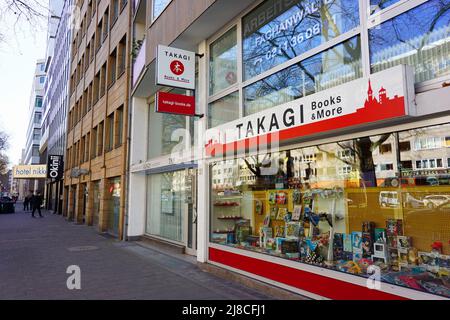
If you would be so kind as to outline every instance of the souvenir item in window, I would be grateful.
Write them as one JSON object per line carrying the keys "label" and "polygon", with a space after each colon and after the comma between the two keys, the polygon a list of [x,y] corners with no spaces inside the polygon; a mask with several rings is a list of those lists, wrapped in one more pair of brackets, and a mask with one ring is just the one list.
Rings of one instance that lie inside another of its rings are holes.
{"label": "souvenir item in window", "polygon": [[436,242],[432,243],[431,247],[433,252],[440,254],[442,254],[443,244],[443,243],[439,241],[434,241]]}
{"label": "souvenir item in window", "polygon": [[307,222],[310,222],[311,213],[311,209],[308,207],[304,207],[304,211],[303,220]]}
{"label": "souvenir item in window", "polygon": [[227,233],[227,240],[226,240],[228,244],[234,244],[236,242],[235,239],[235,233],[231,232]]}
{"label": "souvenir item in window", "polygon": [[247,235],[246,241],[250,246],[254,247],[258,246],[259,238],[259,237],[251,235],[249,235],[248,237]]}
{"label": "souvenir item in window", "polygon": [[343,234],[343,246],[344,252],[347,252],[352,253],[353,249],[352,244],[352,239],[351,234]]}
{"label": "souvenir item in window", "polygon": [[391,236],[399,236],[403,235],[403,221],[399,219],[388,219],[386,222],[386,232],[388,237]]}
{"label": "souvenir item in window", "polygon": [[272,205],[276,203],[276,192],[272,191],[270,192],[269,193],[269,201],[268,199],[269,204],[273,204]]}
{"label": "souvenir item in window", "polygon": [[281,248],[283,243],[286,239],[283,237],[276,237],[275,240],[276,245],[276,249],[275,250],[279,252],[281,252]]}
{"label": "souvenir item in window", "polygon": [[309,210],[312,210],[313,206],[313,200],[312,196],[305,196],[303,199],[303,205],[306,213],[306,208],[309,208]]}
{"label": "souvenir item in window", "polygon": [[416,248],[409,248],[408,251],[408,264],[409,264],[414,266],[418,264],[418,253]]}
{"label": "souvenir item in window", "polygon": [[388,248],[388,252],[389,256],[388,258],[389,260],[389,264],[392,270],[397,271],[399,270],[399,256],[398,249],[396,248]]}
{"label": "souvenir item in window", "polygon": [[284,192],[277,192],[276,197],[276,203],[282,205],[286,204],[287,202],[287,194]]}
{"label": "souvenir item in window", "polygon": [[293,204],[296,205],[301,205],[301,193],[299,189],[294,189],[293,194]]}
{"label": "souvenir item in window", "polygon": [[302,206],[300,205],[295,205],[294,208],[292,216],[292,221],[299,221],[301,217],[301,212]]}
{"label": "souvenir item in window", "polygon": [[266,243],[265,248],[269,250],[275,250],[276,246],[275,242],[275,238],[268,238],[266,241]]}
{"label": "souvenir item in window", "polygon": [[308,245],[306,241],[306,238],[302,238],[299,243],[299,248],[300,258],[306,258],[308,251]]}
{"label": "souvenir item in window", "polygon": [[397,248],[397,237],[395,236],[388,236],[387,239],[387,243],[389,248]]}
{"label": "souvenir item in window", "polygon": [[362,232],[362,254],[363,258],[371,258],[371,257],[373,253],[373,243],[371,234],[368,232]]}
{"label": "souvenir item in window", "polygon": [[366,258],[359,259],[357,263],[361,269],[361,272],[365,274],[367,273],[367,268],[368,270],[369,266],[373,264],[373,261],[370,260]]}
{"label": "souvenir item in window", "polygon": [[285,237],[289,239],[293,238],[298,239],[298,238],[300,235],[300,227],[301,229],[300,223],[296,222],[287,222],[285,228]]}
{"label": "souvenir item in window", "polygon": [[355,274],[361,274],[362,272],[361,268],[360,267],[356,262],[352,261],[348,261],[344,263],[337,266],[338,270],[348,273]]}
{"label": "souvenir item in window", "polygon": [[278,212],[276,220],[282,220],[284,221],[286,214],[287,216],[288,210],[287,208],[280,208],[279,207]]}
{"label": "souvenir item in window", "polygon": [[313,237],[317,237],[320,236],[320,229],[317,227],[313,226],[312,229],[312,235]]}
{"label": "souvenir item in window", "polygon": [[261,200],[255,200],[255,208],[256,214],[261,215],[263,214],[263,204]]}
{"label": "souvenir item in window", "polygon": [[343,258],[343,234],[341,233],[335,233],[333,239],[333,258],[335,261],[342,260]]}
{"label": "souvenir item in window", "polygon": [[387,241],[386,234],[386,230],[383,228],[375,228],[374,235],[374,240],[375,242],[379,241],[383,241],[385,242]]}
{"label": "souvenir item in window", "polygon": [[284,237],[285,233],[285,227],[283,226],[275,226],[274,230],[275,232],[275,237]]}
{"label": "souvenir item in window", "polygon": [[388,262],[388,252],[387,245],[383,240],[382,242],[381,240],[374,243],[374,250],[373,248],[374,254],[372,255],[372,259],[375,263],[377,261],[381,261],[385,264],[389,263]]}
{"label": "souvenir item in window", "polygon": [[292,219],[292,214],[289,212],[287,212],[287,213],[284,217],[283,219],[285,222],[286,223],[290,222]]}
{"label": "souvenir item in window", "polygon": [[407,267],[408,265],[408,255],[407,251],[405,252],[399,250],[399,265],[402,269],[402,267]]}
{"label": "souvenir item in window", "polygon": [[397,247],[399,251],[399,252],[406,253],[408,253],[407,252],[411,245],[411,242],[410,237],[404,236],[398,236],[397,239]]}
{"label": "souvenir item in window", "polygon": [[282,254],[293,253],[298,253],[299,249],[298,245],[298,241],[293,239],[285,239],[281,244],[281,252]]}
{"label": "souvenir item in window", "polygon": [[263,224],[264,227],[268,227],[270,226],[270,222],[271,218],[270,215],[266,215],[264,219]]}
{"label": "souvenir item in window", "polygon": [[260,240],[261,246],[267,248],[267,243],[268,239],[273,238],[273,232],[272,228],[267,227],[263,227],[260,232],[261,238]]}
{"label": "souvenir item in window", "polygon": [[276,220],[278,213],[278,208],[276,207],[272,207],[270,210],[270,217],[272,220]]}
{"label": "souvenir item in window", "polygon": [[239,243],[244,242],[246,239],[251,233],[250,221],[242,219],[237,221],[235,226],[236,238],[236,242]]}
{"label": "souvenir item in window", "polygon": [[362,258],[362,232],[352,232],[352,245],[353,261],[357,261]]}
{"label": "souvenir item in window", "polygon": [[439,254],[432,252],[431,253],[427,252],[418,252],[420,266],[433,273],[438,273],[439,271]]}

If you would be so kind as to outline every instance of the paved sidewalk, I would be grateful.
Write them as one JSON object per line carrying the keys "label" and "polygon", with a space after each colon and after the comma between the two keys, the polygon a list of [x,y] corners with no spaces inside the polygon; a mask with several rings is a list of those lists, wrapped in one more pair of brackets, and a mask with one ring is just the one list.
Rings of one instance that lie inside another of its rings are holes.
{"label": "paved sidewalk", "polygon": [[[31,219],[31,214],[18,211],[14,214],[0,214],[0,299],[224,299],[228,300],[235,299],[273,299],[271,297],[233,282],[222,279],[199,269],[195,264],[139,245],[132,242],[121,242],[98,234],[93,228],[68,222],[62,217],[43,210],[44,218]],[[70,275],[65,272],[70,265],[78,265],[81,270],[81,290],[68,290],[66,284],[67,279]],[[17,203],[16,209],[21,209],[21,203]]]}

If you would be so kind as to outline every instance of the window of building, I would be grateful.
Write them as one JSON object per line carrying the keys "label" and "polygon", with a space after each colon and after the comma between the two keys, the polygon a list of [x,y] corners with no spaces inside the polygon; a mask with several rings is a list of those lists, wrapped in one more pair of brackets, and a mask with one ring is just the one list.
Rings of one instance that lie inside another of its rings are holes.
{"label": "window of building", "polygon": [[217,100],[212,103],[208,105],[208,127],[211,128],[225,123],[239,118],[239,92],[237,91]]}
{"label": "window of building", "polygon": [[269,0],[264,2],[242,19],[243,57],[244,80],[249,79],[328,41],[354,28],[359,25],[359,11],[358,0],[306,2],[301,0],[279,2],[275,0]]}
{"label": "window of building", "polygon": [[448,55],[447,54],[449,46],[447,41],[450,28],[449,22],[450,16],[450,10],[448,7],[448,1],[436,0],[430,0],[421,5],[380,24],[369,31],[370,59],[372,72],[376,72],[400,64],[405,64],[413,66],[415,70],[415,79],[416,83],[421,82],[450,74],[450,70],[447,66]]}
{"label": "window of building", "polygon": [[102,31],[102,27],[103,23],[101,19],[98,25],[97,24],[96,35],[95,33],[96,39],[96,51],[97,53],[100,48],[102,43],[102,35],[103,37]]}
{"label": "window of building", "polygon": [[104,129],[104,125],[103,121],[99,123],[97,131],[97,155],[100,156],[103,154],[103,141]]}
{"label": "window of building", "polygon": [[35,107],[39,108],[43,107],[42,106],[43,99],[42,96],[36,96],[35,101]]}
{"label": "window of building", "polygon": [[123,139],[123,106],[122,106],[116,110],[116,120],[115,139],[115,146],[116,148],[122,145]]}
{"label": "window of building", "polygon": [[105,94],[106,88],[106,82],[107,76],[106,78],[107,67],[107,63],[105,62],[101,69],[100,74],[100,79],[99,86],[100,84],[99,93],[100,99]]}
{"label": "window of building", "polygon": [[116,64],[117,58],[117,49],[114,49],[114,50],[109,57],[109,69],[108,86],[112,86],[115,83],[116,79],[116,74],[117,62]]}
{"label": "window of building", "polygon": [[90,155],[91,153],[91,159],[95,158],[96,157],[98,152],[97,149],[97,139],[98,139],[97,135],[97,131],[98,127],[96,125],[96,127],[92,129],[91,138],[92,139],[91,146],[91,150]]}
{"label": "window of building", "polygon": [[100,92],[99,88],[100,84],[100,71],[95,75],[93,85],[93,106],[99,100],[100,96]]}
{"label": "window of building", "polygon": [[392,146],[389,142],[389,144],[382,144],[380,147],[380,152],[381,154],[388,153],[392,152]]}
{"label": "window of building", "polygon": [[211,96],[237,82],[237,36],[236,27],[233,28],[220,37],[219,39],[213,42],[210,46],[210,77],[209,81],[210,85],[209,92]]}
{"label": "window of building", "polygon": [[45,82],[45,76],[41,76],[40,78],[39,76],[39,83],[42,84]]}
{"label": "window of building", "polygon": [[415,143],[415,150],[423,150],[440,148],[442,145],[442,139],[439,137],[419,137],[421,138],[416,138]]}
{"label": "window of building", "polygon": [[39,157],[40,153],[39,152],[39,146],[33,146],[32,149],[32,157]]}
{"label": "window of building", "polygon": [[84,154],[84,162],[90,161],[89,160],[90,144],[90,133],[87,133],[85,141]]}
{"label": "window of building", "polygon": [[[421,269],[417,274],[418,251],[427,259],[433,256],[430,244],[439,241],[446,244],[450,235],[450,229],[441,227],[448,224],[448,216],[442,213],[450,208],[448,187],[450,183],[447,172],[436,170],[422,171],[418,173],[410,169],[399,173],[396,164],[397,144],[392,144],[392,155],[383,155],[383,159],[389,158],[389,162],[381,162],[375,146],[385,139],[384,135],[353,139],[309,147],[292,149],[276,153],[253,155],[228,161],[216,161],[210,164],[211,207],[210,212],[210,241],[217,246],[226,246],[251,251],[253,255],[266,254],[289,260],[289,264],[299,262],[368,278],[370,272],[361,265],[381,265],[381,281],[391,284],[450,297],[450,289],[444,285],[438,294],[431,283],[444,283],[444,278],[435,275],[440,271],[445,272],[446,266]],[[330,159],[326,156],[348,149],[354,150],[355,159]],[[323,153],[322,160],[305,164],[288,159]],[[421,132],[422,128],[396,133],[402,141]],[[442,131],[450,129],[450,123],[436,128],[425,128],[428,133],[435,135]],[[408,258],[398,253],[398,238],[404,241]],[[237,169],[227,174],[225,183],[220,183],[223,178],[218,172],[230,167]],[[409,154],[401,153],[399,161],[406,163],[415,154],[412,150]],[[440,164],[437,157],[428,159],[428,166],[435,164],[436,169]],[[408,277],[409,281],[399,281],[391,274],[401,274]],[[275,167],[265,173],[260,170],[271,163]],[[450,255],[450,248],[444,245],[442,255]],[[360,267],[357,272],[348,270],[350,264]],[[419,286],[410,279],[415,279],[424,285]],[[326,174],[319,174],[321,168],[326,168]],[[444,147],[434,152],[446,152]],[[387,170],[375,170],[375,166],[382,168]],[[260,201],[261,206],[255,205],[256,200]],[[263,159],[270,159],[266,165]]]}
{"label": "window of building", "polygon": [[253,84],[244,88],[244,115],[252,114],[299,98],[362,77],[361,50],[360,37],[355,37],[330,49],[304,60]]}
{"label": "window of building", "polygon": [[80,141],[80,164],[84,162],[85,157],[85,153],[86,141],[85,143],[86,138],[87,137],[83,136]]}
{"label": "window of building", "polygon": [[164,10],[171,0],[153,0],[152,13],[152,21],[156,19]]}
{"label": "window of building", "polygon": [[33,140],[39,140],[41,138],[40,129],[34,129],[33,134]]}
{"label": "window of building", "polygon": [[103,16],[103,20],[102,35],[102,41],[103,43],[106,39],[108,35],[109,29],[109,8],[107,8]]}
{"label": "window of building", "polygon": [[119,0],[112,0],[112,4],[111,11],[112,9],[111,16],[111,28],[113,27],[118,18],[119,14]]}
{"label": "window of building", "polygon": [[118,48],[118,77],[119,77],[125,72],[126,60],[126,36],[124,36],[119,43]]}
{"label": "window of building", "polygon": [[410,151],[411,149],[411,145],[410,141],[400,141],[399,144],[399,150],[402,152]]}
{"label": "window of building", "polygon": [[42,114],[40,112],[36,112],[34,115],[34,123],[36,124],[40,124],[42,120]]}
{"label": "window of building", "polygon": [[114,113],[112,113],[107,117],[106,122],[106,133],[107,131],[105,138],[105,151],[108,152],[112,150],[114,141]]}

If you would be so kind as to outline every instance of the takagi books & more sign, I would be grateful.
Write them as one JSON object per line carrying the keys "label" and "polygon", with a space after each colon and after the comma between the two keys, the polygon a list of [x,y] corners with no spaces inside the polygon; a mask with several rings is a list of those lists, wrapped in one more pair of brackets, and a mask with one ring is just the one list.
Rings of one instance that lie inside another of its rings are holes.
{"label": "takagi books & more sign", "polygon": [[231,153],[238,149],[250,149],[259,147],[263,144],[273,143],[275,138],[279,143],[294,139],[374,122],[415,115],[414,94],[414,78],[412,68],[401,65],[372,75],[368,78],[360,78],[338,86],[250,115],[208,130],[205,135],[206,141],[206,156],[213,156]]}

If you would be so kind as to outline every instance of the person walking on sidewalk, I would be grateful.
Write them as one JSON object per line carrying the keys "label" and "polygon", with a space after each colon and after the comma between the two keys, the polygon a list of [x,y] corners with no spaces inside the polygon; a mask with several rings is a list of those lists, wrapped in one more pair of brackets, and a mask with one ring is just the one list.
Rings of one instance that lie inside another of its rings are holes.
{"label": "person walking on sidewalk", "polygon": [[23,209],[24,211],[28,211],[29,209],[30,200],[30,196],[28,195],[26,195],[24,199],[23,205]]}
{"label": "person walking on sidewalk", "polygon": [[31,201],[32,211],[32,215],[33,219],[35,217],[34,214],[37,208],[40,217],[42,218],[43,217],[41,213],[41,206],[43,202],[43,199],[39,191],[37,194],[32,196]]}

